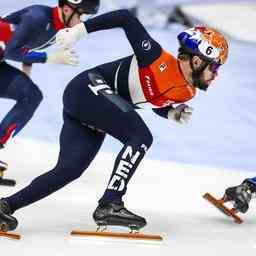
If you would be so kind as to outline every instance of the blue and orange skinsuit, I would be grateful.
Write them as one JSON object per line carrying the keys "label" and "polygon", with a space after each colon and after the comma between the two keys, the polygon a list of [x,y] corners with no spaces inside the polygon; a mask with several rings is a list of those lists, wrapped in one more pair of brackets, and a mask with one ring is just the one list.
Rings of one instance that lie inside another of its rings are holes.
{"label": "blue and orange skinsuit", "polygon": [[[110,85],[123,97],[136,106],[140,108],[149,107],[153,109],[162,108],[177,103],[182,103],[187,101],[194,97],[196,90],[194,86],[189,84],[184,78],[179,66],[179,62],[176,58],[166,51],[150,36],[141,23],[126,10],[122,10],[99,16],[95,19],[91,19],[84,23],[88,33],[111,28],[123,28],[134,52],[134,55],[97,67],[99,71]],[[115,82],[112,81],[116,78]]]}
{"label": "blue and orange skinsuit", "polygon": [[[99,151],[106,135],[110,135],[121,142],[123,146],[116,158],[111,176],[105,192],[99,202],[100,206],[115,201],[120,201],[127,190],[127,185],[153,141],[153,137],[148,127],[135,109],[149,107],[160,116],[167,118],[168,111],[173,108],[171,104],[186,102],[194,96],[196,91],[194,87],[186,82],[179,67],[179,63],[177,59],[163,49],[148,33],[140,22],[126,10],[120,10],[101,15],[84,22],[86,30],[90,33],[105,29],[120,28],[124,29],[126,35],[134,51],[133,55],[86,70],[73,78],[66,88],[63,97],[64,108],[63,112],[64,122],[60,136],[60,152],[56,166],[51,170],[36,178],[25,188],[5,199],[13,212],[48,196],[66,185],[81,176],[91,163]],[[104,162],[100,167],[104,169]]]}
{"label": "blue and orange skinsuit", "polygon": [[38,52],[35,50],[43,49],[53,44],[55,40],[55,36],[58,30],[64,28],[64,26],[59,18],[57,6],[53,8],[39,5],[33,5],[8,15],[0,19],[0,98],[12,99],[17,102],[5,117],[0,124],[0,146],[4,145],[10,137],[15,136],[26,124],[30,120],[43,97],[40,90],[29,77],[19,70],[5,62],[5,60],[11,60],[23,63],[30,66],[34,63],[45,63],[47,57],[45,52]]}

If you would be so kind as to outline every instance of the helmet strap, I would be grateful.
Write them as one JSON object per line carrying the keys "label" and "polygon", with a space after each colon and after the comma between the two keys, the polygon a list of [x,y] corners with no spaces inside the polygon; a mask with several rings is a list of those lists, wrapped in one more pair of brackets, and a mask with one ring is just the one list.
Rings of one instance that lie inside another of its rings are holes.
{"label": "helmet strap", "polygon": [[74,7],[71,5],[67,3],[65,3],[66,5],[70,7],[73,11],[73,12],[67,20],[67,18],[62,7],[62,17],[65,27],[69,27],[69,25],[74,15],[77,13],[80,15],[82,14],[78,11],[79,9],[79,7]]}
{"label": "helmet strap", "polygon": [[61,13],[63,22],[65,27],[67,27],[66,15],[65,14],[63,8],[61,8]]}
{"label": "helmet strap", "polygon": [[204,61],[203,62],[196,70],[194,67],[193,62],[192,60],[193,56],[191,56],[190,61],[190,66],[192,71],[192,75],[193,85],[198,88],[205,91],[208,89],[208,85],[203,83],[200,78],[200,77],[209,64],[208,62]]}

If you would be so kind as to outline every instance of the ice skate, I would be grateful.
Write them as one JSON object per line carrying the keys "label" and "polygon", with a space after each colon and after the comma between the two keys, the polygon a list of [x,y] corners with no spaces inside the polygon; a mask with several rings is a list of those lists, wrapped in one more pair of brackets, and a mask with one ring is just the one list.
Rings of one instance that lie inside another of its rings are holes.
{"label": "ice skate", "polygon": [[[140,229],[146,225],[146,221],[144,218],[137,215],[131,212],[125,208],[123,202],[119,202],[117,203],[113,202],[103,206],[99,205],[95,211],[94,210],[93,216],[94,220],[98,226],[97,230],[93,232],[91,231],[72,231],[71,235],[84,236],[106,237],[111,238],[137,239],[142,240],[150,240],[161,241],[162,237],[158,235],[148,235],[139,233]],[[119,233],[115,232],[107,231],[107,226],[119,226],[131,228],[129,233]]]}
{"label": "ice skate", "polygon": [[[238,215],[237,213],[246,213],[249,208],[249,203],[252,198],[256,196],[256,187],[251,183],[249,179],[247,180],[246,180],[241,184],[237,186],[227,188],[224,195],[221,199],[217,199],[208,193],[206,193],[203,197],[211,203],[227,216],[231,217],[234,219],[235,223],[241,224],[243,221]],[[230,202],[233,204],[233,208],[229,208],[223,204]]]}
{"label": "ice skate", "polygon": [[229,217],[232,217],[235,223],[239,224],[243,223],[243,221],[237,214],[237,212],[235,208],[229,208],[223,204],[227,202],[224,199],[224,197],[219,199],[215,198],[215,197],[208,193],[205,193],[203,197],[214,206],[218,209],[224,214]]}
{"label": "ice skate", "polygon": [[9,186],[14,186],[16,185],[16,181],[15,180],[7,179],[3,178],[4,174],[5,170],[6,171],[8,167],[7,163],[6,163],[2,161],[0,161],[0,185]]}
{"label": "ice skate", "polygon": [[256,197],[256,187],[254,183],[249,179],[246,179],[243,183],[237,186],[227,188],[224,195],[224,199],[227,203],[229,201],[233,202],[234,206],[234,207],[238,212],[245,213],[247,212],[249,208],[249,204],[251,200],[251,199]]}
{"label": "ice skate", "polygon": [[96,222],[99,227],[103,226],[123,226],[128,227],[133,231],[138,231],[146,225],[146,221],[144,218],[137,215],[129,211],[124,207],[124,203],[122,202],[114,203],[114,202],[108,204],[104,206],[99,205],[93,214],[94,221]]}
{"label": "ice skate", "polygon": [[16,234],[8,233],[8,231],[10,231],[15,230],[18,224],[18,221],[11,215],[11,211],[9,206],[7,202],[3,199],[0,199],[0,236],[5,237],[13,238],[14,239],[20,239],[20,236]]}

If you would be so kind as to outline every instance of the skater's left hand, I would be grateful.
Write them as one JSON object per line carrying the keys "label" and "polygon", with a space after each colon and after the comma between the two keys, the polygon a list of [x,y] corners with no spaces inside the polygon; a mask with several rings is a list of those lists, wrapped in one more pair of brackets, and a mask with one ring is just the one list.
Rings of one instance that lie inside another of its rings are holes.
{"label": "skater's left hand", "polygon": [[65,49],[58,49],[54,51],[47,54],[47,63],[58,64],[70,65],[74,66],[78,66],[79,64],[79,56],[72,50],[67,48]]}
{"label": "skater's left hand", "polygon": [[64,49],[68,48],[72,48],[76,42],[80,40],[81,38],[87,34],[86,28],[85,27],[83,23],[78,23],[80,24],[73,26],[75,27],[61,29],[56,35],[56,43],[59,48],[64,48]]}
{"label": "skater's left hand", "polygon": [[189,122],[192,116],[193,108],[188,106],[185,104],[181,104],[176,107],[170,110],[169,110],[168,114],[168,118],[169,120],[173,120],[178,123],[181,124],[185,124]]}

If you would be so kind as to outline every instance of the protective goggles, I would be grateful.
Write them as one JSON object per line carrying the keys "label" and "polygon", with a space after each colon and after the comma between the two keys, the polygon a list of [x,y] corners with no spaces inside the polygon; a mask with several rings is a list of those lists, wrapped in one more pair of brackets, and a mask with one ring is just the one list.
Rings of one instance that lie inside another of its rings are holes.
{"label": "protective goggles", "polygon": [[209,68],[212,73],[217,73],[221,65],[221,64],[217,62],[213,62],[209,64]]}

